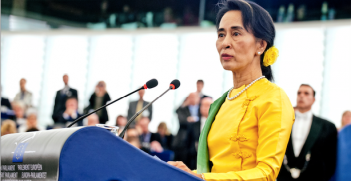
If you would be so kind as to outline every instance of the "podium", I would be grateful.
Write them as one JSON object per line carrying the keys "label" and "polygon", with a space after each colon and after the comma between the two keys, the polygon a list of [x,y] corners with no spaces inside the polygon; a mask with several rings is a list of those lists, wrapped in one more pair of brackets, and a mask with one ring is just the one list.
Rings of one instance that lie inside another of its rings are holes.
{"label": "podium", "polygon": [[137,181],[141,180],[164,181],[199,181],[201,179],[181,170],[153,157],[134,147],[122,139],[116,136],[107,130],[99,127],[76,127],[34,132],[12,134],[6,135],[1,137],[1,177],[3,181],[12,180],[24,181],[28,180],[77,181],[81,180],[88,181]]}

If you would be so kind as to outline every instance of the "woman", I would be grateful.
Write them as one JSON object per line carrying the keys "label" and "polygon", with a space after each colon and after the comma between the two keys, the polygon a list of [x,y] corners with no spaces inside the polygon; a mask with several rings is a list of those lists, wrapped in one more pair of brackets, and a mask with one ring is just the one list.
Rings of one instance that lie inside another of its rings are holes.
{"label": "woman", "polygon": [[160,135],[161,141],[161,145],[164,149],[169,150],[171,150],[171,146],[173,138],[172,134],[169,133],[167,126],[165,122],[161,122],[158,127],[158,131],[156,132]]}
{"label": "woman", "polygon": [[[89,100],[89,108],[95,110],[106,104],[106,103],[112,99],[110,97],[106,90],[106,85],[104,81],[99,81],[96,87],[95,92],[96,93],[93,93]],[[100,124],[105,124],[108,120],[108,116],[107,109],[105,108],[104,108],[96,113],[99,117],[99,120]]]}
{"label": "woman", "polygon": [[216,44],[222,66],[226,70],[232,71],[234,87],[224,94],[211,105],[208,117],[199,139],[197,166],[197,171],[192,172],[182,162],[170,162],[170,164],[195,175],[205,180],[267,180],[272,181],[277,178],[284,156],[294,120],[294,111],[289,99],[283,90],[271,82],[273,77],[270,65],[274,63],[278,55],[278,51],[273,45],[275,34],[273,22],[268,12],[253,2],[248,2],[241,0],[229,0],[221,3],[216,22],[218,37]]}

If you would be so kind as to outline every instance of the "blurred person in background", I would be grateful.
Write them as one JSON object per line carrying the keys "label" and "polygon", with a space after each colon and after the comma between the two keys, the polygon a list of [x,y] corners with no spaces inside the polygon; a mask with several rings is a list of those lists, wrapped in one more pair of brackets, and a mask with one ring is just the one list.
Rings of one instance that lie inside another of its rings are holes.
{"label": "blurred person in background", "polygon": [[172,150],[172,145],[173,135],[169,133],[169,131],[167,127],[167,124],[165,122],[161,122],[158,127],[157,132],[160,136],[161,140],[161,145],[164,149],[171,150]]}
{"label": "blurred person in background", "polygon": [[16,95],[13,101],[18,102],[23,102],[25,104],[26,108],[27,109],[32,106],[32,93],[27,90],[26,87],[26,79],[22,78],[20,81],[20,92],[16,94]]}
{"label": "blurred person in background", "polygon": [[187,5],[184,10],[183,21],[183,26],[191,26],[198,25],[198,21],[199,21],[197,16],[194,13],[194,11],[192,11],[191,6]]}
{"label": "blurred person in background", "polygon": [[7,134],[17,133],[16,124],[13,120],[6,120],[2,122],[1,131],[1,136],[3,136]]}
{"label": "blurred person in background", "polygon": [[310,85],[302,84],[299,89],[297,95],[297,104],[295,112],[296,118],[292,130],[291,137],[288,144],[283,164],[278,177],[278,181],[308,181],[312,180],[327,181],[332,177],[335,171],[336,164],[337,134],[337,130],[334,124],[316,116],[312,112],[312,106],[315,101],[315,90]]}
{"label": "blurred person in background", "polygon": [[[131,102],[130,101],[128,112],[127,119],[130,120],[130,119],[133,115],[139,111],[145,106],[150,103],[146,101],[145,102],[143,98],[145,94],[145,90],[143,88],[141,91],[140,89],[138,93],[139,95],[139,100]],[[132,122],[130,126],[134,126],[140,120],[142,116],[144,117],[148,117],[151,122],[152,120],[152,105],[150,106]]]}
{"label": "blurred person in background", "polygon": [[340,130],[346,126],[351,124],[351,111],[345,111],[342,115],[342,119],[341,121],[342,125],[340,129]]}
{"label": "blurred person in background", "polygon": [[126,132],[125,138],[124,139],[129,143],[135,147],[142,150],[143,151],[147,153],[150,153],[150,149],[148,148],[142,147],[141,142],[140,144],[139,134],[137,130],[138,129],[133,128],[129,128]]}
{"label": "blurred person in background", "polygon": [[31,108],[27,110],[27,116],[26,123],[20,126],[19,125],[18,131],[19,133],[28,132],[28,130],[45,130],[45,129],[38,125],[37,116],[37,111],[33,108]]}
{"label": "blurred person in background", "polygon": [[190,124],[188,134],[189,154],[189,161],[190,161],[189,165],[188,165],[190,169],[196,169],[197,155],[198,143],[201,131],[207,119],[210,106],[213,102],[213,99],[210,97],[206,97],[201,100],[200,109],[201,117],[200,121],[196,122]]}
{"label": "blurred person in background", "polygon": [[[59,116],[58,121],[55,122],[55,127],[65,127],[81,116],[81,115],[78,111],[78,102],[76,97],[71,97],[67,98],[65,106],[66,107],[64,111],[61,111],[61,113],[59,113]],[[84,126],[83,125],[82,121],[80,121],[75,125],[82,126]]]}
{"label": "blurred person in background", "polygon": [[1,107],[7,108],[5,109],[8,110],[12,110],[12,107],[10,102],[8,98],[2,97],[1,98]]}
{"label": "blurred person in background", "polygon": [[[99,81],[97,85],[96,86],[95,91],[91,96],[89,100],[89,108],[92,109],[96,110],[102,106],[104,106],[107,102],[111,100],[110,96],[109,95],[106,90],[106,83],[103,81]],[[96,113],[99,118],[100,124],[104,124],[109,120],[108,115],[107,109],[105,108],[104,108],[97,112]]]}
{"label": "blurred person in background", "polygon": [[163,13],[164,17],[164,23],[177,23],[176,19],[174,18],[173,9],[170,7],[166,7],[164,10],[164,15]]}
{"label": "blurred person in background", "polygon": [[25,132],[31,132],[40,131],[38,128],[34,127],[29,129]]}
{"label": "blurred person in background", "polygon": [[189,95],[184,102],[176,111],[178,118],[179,124],[179,128],[178,132],[173,141],[172,146],[174,153],[175,151],[175,156],[174,160],[182,161],[183,162],[188,165],[189,165],[188,153],[189,153],[188,142],[189,142],[188,137],[188,133],[191,123],[194,123],[199,121],[201,117],[199,106],[200,98],[198,92],[194,92],[189,94]]}
{"label": "blurred person in background", "polygon": [[[11,104],[8,98],[2,97],[1,98],[1,120],[11,119],[15,119],[15,116],[13,112]],[[2,86],[0,86],[0,90],[2,94]]]}
{"label": "blurred person in background", "polygon": [[197,91],[196,91],[199,95],[201,99],[205,97],[209,97],[208,96],[203,94],[202,91],[204,87],[204,81],[202,80],[198,80],[196,84],[197,86]]}
{"label": "blurred person in background", "polygon": [[123,130],[126,124],[127,124],[127,120],[126,117],[125,117],[121,115],[119,115],[118,117],[117,115],[116,122],[116,126],[118,126],[120,130]]}
{"label": "blurred person in background", "polygon": [[141,143],[142,147],[149,149],[151,150],[149,151],[162,152],[163,150],[163,149],[161,145],[161,138],[159,134],[155,133],[151,133],[148,128],[149,126],[150,121],[148,117],[141,117],[136,126],[139,128],[140,134],[139,138]]}
{"label": "blurred person in background", "polygon": [[127,23],[131,23],[136,21],[136,17],[134,11],[133,13],[129,5],[124,5],[123,8],[123,12],[118,14],[117,19],[117,24],[120,26]]}
{"label": "blurred person in background", "polygon": [[99,124],[99,116],[98,118],[97,114],[93,113],[95,114],[91,114],[91,115],[87,117],[87,126],[96,126],[94,125]]}
{"label": "blurred person in background", "polygon": [[55,123],[59,122],[59,120],[61,117],[61,113],[66,110],[65,104],[66,106],[66,101],[68,97],[75,97],[78,102],[78,92],[77,90],[72,88],[68,85],[69,79],[68,75],[66,74],[63,76],[64,88],[58,91],[57,91],[55,99],[54,107],[52,117]]}
{"label": "blurred person in background", "polygon": [[18,126],[21,126],[26,124],[26,120],[25,109],[26,107],[24,103],[22,102],[12,102],[12,105],[15,116],[15,119],[14,120]]}
{"label": "blurred person in background", "polygon": [[127,140],[128,137],[135,137],[138,139],[139,145],[140,143],[140,139],[139,139],[140,133],[139,135],[140,131],[139,130],[133,127],[132,128],[128,128],[126,131],[125,135],[124,140]]}

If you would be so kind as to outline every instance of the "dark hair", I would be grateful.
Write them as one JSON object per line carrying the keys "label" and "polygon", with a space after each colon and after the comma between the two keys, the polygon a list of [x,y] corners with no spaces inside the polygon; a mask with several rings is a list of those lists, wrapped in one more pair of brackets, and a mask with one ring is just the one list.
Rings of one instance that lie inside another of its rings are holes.
{"label": "dark hair", "polygon": [[197,84],[200,83],[204,84],[204,81],[200,79],[198,81],[197,79]]}
{"label": "dark hair", "polygon": [[74,100],[78,101],[77,97],[73,96],[69,96],[68,98],[67,96],[66,102],[71,99],[76,99]]}
{"label": "dark hair", "polygon": [[260,6],[255,3],[250,1],[238,0],[223,0],[217,4],[219,9],[217,14],[216,23],[217,30],[221,20],[225,13],[232,10],[237,10],[241,11],[243,24],[246,31],[253,33],[256,38],[264,40],[267,42],[267,46],[262,55],[260,61],[262,73],[268,80],[273,81],[273,75],[272,71],[271,66],[265,67],[263,64],[263,58],[265,54],[266,50],[273,46],[275,35],[275,29],[272,18],[267,11]]}
{"label": "dark hair", "polygon": [[311,86],[308,84],[301,84],[300,87],[303,86],[307,86],[311,88],[313,92],[313,97],[315,97],[316,93],[312,86]]}
{"label": "dark hair", "polygon": [[28,129],[27,128],[26,132],[30,132],[39,131],[39,129],[35,127],[33,127]]}

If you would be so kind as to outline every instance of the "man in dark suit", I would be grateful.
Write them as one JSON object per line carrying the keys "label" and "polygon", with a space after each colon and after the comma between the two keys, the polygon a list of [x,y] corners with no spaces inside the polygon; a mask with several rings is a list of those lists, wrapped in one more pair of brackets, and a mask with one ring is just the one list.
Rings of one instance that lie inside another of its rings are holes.
{"label": "man in dark suit", "polygon": [[200,121],[201,116],[200,112],[199,107],[200,98],[198,93],[197,92],[193,92],[188,96],[184,102],[176,111],[177,115],[178,115],[179,125],[179,130],[173,141],[172,146],[173,149],[175,153],[175,157],[174,160],[182,161],[183,162],[187,165],[189,165],[189,161],[188,157],[189,151],[189,147],[188,132],[191,124]]}
{"label": "man in dark suit", "polygon": [[324,181],[328,181],[333,175],[335,171],[336,163],[337,135],[337,130],[334,124],[328,121],[313,115],[311,110],[312,106],[315,101],[315,92],[312,87],[306,84],[302,84],[298,90],[297,101],[297,105],[295,111],[296,118],[292,129],[292,133],[288,144],[285,157],[278,177],[278,181],[309,181],[313,180]]}
{"label": "man in dark suit", "polygon": [[[129,120],[133,115],[139,111],[145,106],[150,103],[148,102],[143,100],[144,94],[145,94],[145,90],[143,89],[138,92],[139,96],[139,100],[131,102],[130,101],[128,112],[127,119]],[[135,120],[130,126],[134,126],[140,119],[143,115],[143,117],[148,117],[151,122],[152,120],[152,105],[147,108],[142,114],[138,116]]]}
{"label": "man in dark suit", "polygon": [[190,123],[188,133],[188,139],[189,155],[189,159],[190,163],[188,166],[191,170],[196,169],[197,157],[198,143],[201,131],[207,119],[210,106],[213,102],[213,99],[210,97],[204,97],[201,101],[200,108],[200,112],[201,116],[200,121]]}
{"label": "man in dark suit", "polygon": [[200,79],[201,80],[198,80],[196,84],[197,86],[197,91],[196,91],[199,95],[201,99],[209,96],[203,94],[202,91],[202,90],[204,87],[204,81]]}
{"label": "man in dark suit", "polygon": [[148,117],[141,117],[136,126],[137,129],[139,129],[140,135],[139,137],[141,144],[142,147],[147,149],[151,151],[160,152],[164,151],[161,145],[161,138],[159,134],[157,133],[151,133],[148,128],[149,126],[150,121]]}
{"label": "man in dark suit", "polygon": [[[61,111],[58,115],[58,121],[55,122],[55,126],[60,127],[65,127],[78,118],[82,116],[79,112],[78,109],[78,102],[76,97],[70,97],[66,99],[65,107],[66,107],[64,111]],[[76,125],[81,126],[83,126],[83,121],[79,121]]]}
{"label": "man in dark suit", "polygon": [[76,89],[70,88],[68,84],[69,78],[67,74],[66,74],[63,76],[64,88],[58,91],[57,91],[55,99],[54,107],[53,111],[52,118],[54,121],[54,122],[58,122],[60,118],[61,115],[59,114],[66,110],[65,104],[66,106],[66,101],[68,97],[75,97],[77,100],[78,102],[78,93]]}

